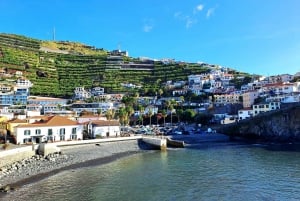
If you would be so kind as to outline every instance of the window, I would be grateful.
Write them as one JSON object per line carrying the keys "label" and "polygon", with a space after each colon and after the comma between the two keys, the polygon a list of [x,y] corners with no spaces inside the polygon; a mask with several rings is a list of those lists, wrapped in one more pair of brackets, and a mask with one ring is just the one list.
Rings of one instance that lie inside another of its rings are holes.
{"label": "window", "polygon": [[40,129],[36,129],[35,132],[36,135],[40,135],[41,134],[41,130]]}
{"label": "window", "polygon": [[60,135],[64,135],[65,133],[65,128],[61,128],[60,131]]}
{"label": "window", "polygon": [[60,137],[60,141],[64,141],[65,139],[65,134],[61,134]]}
{"label": "window", "polygon": [[72,128],[72,134],[76,134],[77,132],[77,128]]}
{"label": "window", "polygon": [[77,135],[71,135],[71,139],[74,140],[78,139],[77,138]]}
{"label": "window", "polygon": [[30,130],[24,130],[24,135],[30,135]]}
{"label": "window", "polygon": [[48,134],[50,137],[53,133],[53,130],[52,129],[48,129]]}

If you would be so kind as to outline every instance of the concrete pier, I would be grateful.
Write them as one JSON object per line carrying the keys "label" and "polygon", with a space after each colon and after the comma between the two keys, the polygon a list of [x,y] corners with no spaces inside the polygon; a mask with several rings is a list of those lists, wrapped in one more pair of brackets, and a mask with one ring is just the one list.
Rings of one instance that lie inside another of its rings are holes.
{"label": "concrete pier", "polygon": [[147,143],[154,146],[155,147],[159,148],[161,150],[166,150],[167,146],[167,140],[165,138],[149,137],[145,137],[143,136],[142,140],[146,143]]}

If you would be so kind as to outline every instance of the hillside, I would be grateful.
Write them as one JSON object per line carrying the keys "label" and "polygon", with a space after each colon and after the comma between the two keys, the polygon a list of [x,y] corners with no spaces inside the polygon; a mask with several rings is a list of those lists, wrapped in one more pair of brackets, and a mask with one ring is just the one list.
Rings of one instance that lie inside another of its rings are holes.
{"label": "hillside", "polygon": [[[106,93],[126,92],[132,90],[121,85],[121,83],[129,83],[142,86],[141,92],[156,91],[160,88],[162,83],[169,80],[175,81],[180,80],[187,80],[187,76],[191,74],[197,74],[209,71],[209,65],[203,65],[192,63],[182,63],[174,62],[166,64],[162,62],[146,60],[140,60],[137,58],[133,58],[122,55],[111,55],[109,51],[78,43],[65,41],[43,41],[13,34],[2,34],[0,36],[0,69],[7,71],[21,71],[24,77],[28,79],[34,84],[31,90],[31,95],[38,95],[60,97],[70,97],[73,93],[75,87],[82,86],[88,89],[97,86],[104,87]],[[6,79],[1,76],[1,80]]]}

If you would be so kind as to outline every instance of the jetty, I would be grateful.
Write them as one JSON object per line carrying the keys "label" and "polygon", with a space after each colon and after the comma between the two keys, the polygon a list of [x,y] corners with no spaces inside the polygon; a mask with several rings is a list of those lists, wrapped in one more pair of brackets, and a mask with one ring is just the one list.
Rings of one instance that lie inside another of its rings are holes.
{"label": "jetty", "polygon": [[167,139],[165,138],[154,137],[148,136],[150,137],[146,136],[148,137],[143,136],[142,141],[143,139],[143,143],[144,142],[151,145],[156,148],[162,150],[166,150],[167,146]]}

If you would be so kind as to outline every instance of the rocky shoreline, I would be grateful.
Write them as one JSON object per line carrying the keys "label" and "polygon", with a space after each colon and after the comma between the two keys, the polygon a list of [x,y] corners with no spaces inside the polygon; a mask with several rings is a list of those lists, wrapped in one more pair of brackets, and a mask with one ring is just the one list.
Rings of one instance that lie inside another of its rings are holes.
{"label": "rocky shoreline", "polygon": [[61,154],[51,154],[45,157],[38,155],[32,157],[12,164],[8,166],[0,168],[0,191],[2,193],[11,191],[26,184],[38,181],[47,177],[58,173],[58,172],[67,170],[95,165],[101,165],[115,160],[119,158],[128,156],[137,153],[143,152],[145,147],[141,147],[142,145],[136,140],[131,140],[129,141],[109,142],[103,143],[71,146],[61,147]]}

